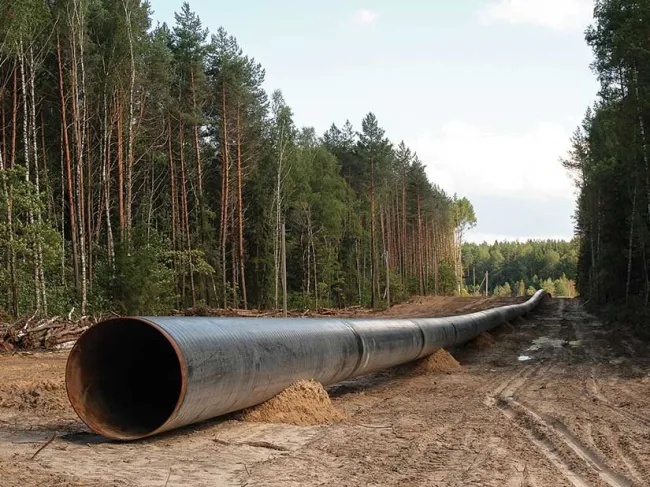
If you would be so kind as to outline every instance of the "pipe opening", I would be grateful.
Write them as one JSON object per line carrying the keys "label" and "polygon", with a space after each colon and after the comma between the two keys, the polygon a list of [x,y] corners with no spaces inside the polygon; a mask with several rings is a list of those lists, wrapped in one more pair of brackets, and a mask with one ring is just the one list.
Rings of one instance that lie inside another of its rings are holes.
{"label": "pipe opening", "polygon": [[97,324],[82,335],[71,352],[66,367],[66,380],[68,395],[73,407],[82,420],[93,430],[107,437],[124,440],[144,437],[154,433],[169,419],[178,404],[182,390],[182,365],[176,350],[164,332],[155,326],[143,320],[126,318],[111,320]]}

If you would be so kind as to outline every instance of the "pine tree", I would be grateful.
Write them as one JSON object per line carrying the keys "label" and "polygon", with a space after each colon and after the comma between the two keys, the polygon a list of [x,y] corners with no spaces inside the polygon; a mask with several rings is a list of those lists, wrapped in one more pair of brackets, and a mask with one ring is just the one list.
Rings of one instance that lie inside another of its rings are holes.
{"label": "pine tree", "polygon": [[149,4],[140,0],[70,0],[51,2],[10,0],[0,9],[0,306],[15,315],[30,312],[66,314],[115,310],[125,313],[161,312],[199,306],[268,307],[388,306],[418,293],[453,293],[460,281],[456,267],[459,253],[453,200],[428,179],[425,164],[403,143],[393,147],[373,113],[365,116],[358,133],[350,122],[330,129],[321,138],[313,129],[295,127],[290,107],[279,91],[269,97],[264,88],[265,71],[223,28],[211,35],[187,3],[181,4],[173,25],[152,26]]}

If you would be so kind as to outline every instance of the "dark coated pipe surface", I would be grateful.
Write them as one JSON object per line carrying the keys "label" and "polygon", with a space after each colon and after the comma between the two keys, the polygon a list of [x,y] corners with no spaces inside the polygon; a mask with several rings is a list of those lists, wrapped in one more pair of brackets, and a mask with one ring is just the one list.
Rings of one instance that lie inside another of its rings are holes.
{"label": "dark coated pipe surface", "polygon": [[134,440],[259,404],[271,398],[299,379],[313,379],[327,385],[429,356],[437,350],[465,343],[481,333],[533,310],[546,294],[540,290],[525,303],[447,318],[377,319],[301,319],[165,317],[118,318],[99,323],[84,333],[71,351],[66,367],[66,387],[71,404],[79,416],[93,431],[112,439]]}

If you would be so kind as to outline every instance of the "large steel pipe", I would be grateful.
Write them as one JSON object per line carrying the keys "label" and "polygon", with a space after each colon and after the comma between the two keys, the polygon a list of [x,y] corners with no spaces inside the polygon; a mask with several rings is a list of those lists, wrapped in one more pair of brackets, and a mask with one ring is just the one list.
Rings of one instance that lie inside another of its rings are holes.
{"label": "large steel pipe", "polygon": [[119,318],[101,322],[84,333],[71,351],[66,368],[66,387],[71,404],[81,419],[94,431],[107,437],[122,440],[134,440],[252,406],[268,400],[296,381],[302,379],[314,379],[326,385],[426,357],[439,349],[461,344],[507,321],[532,311],[546,294],[540,291],[525,303],[450,318],[410,319],[247,319],[184,317]]}

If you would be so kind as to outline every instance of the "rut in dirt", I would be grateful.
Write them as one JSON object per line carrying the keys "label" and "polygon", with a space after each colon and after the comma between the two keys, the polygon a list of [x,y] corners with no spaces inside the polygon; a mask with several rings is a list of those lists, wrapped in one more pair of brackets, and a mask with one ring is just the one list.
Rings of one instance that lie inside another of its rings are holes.
{"label": "rut in dirt", "polygon": [[[618,424],[623,416],[631,429],[646,428],[648,419],[636,413],[623,410],[613,405],[598,388],[600,374],[603,381],[609,381],[610,365],[625,362],[614,353],[620,341],[596,319],[585,311],[578,300],[551,300],[530,320],[538,336],[522,354],[531,365],[524,365],[490,393],[485,402],[486,406],[496,407],[516,425],[542,455],[575,487],[585,487],[596,483],[617,487],[647,486],[650,481],[647,462],[634,453],[630,454],[627,437],[609,438],[604,444],[596,442],[591,434],[584,433],[593,429],[598,419],[601,428],[608,428],[604,423]],[[584,391],[572,397],[567,406],[574,407],[570,402],[586,401],[595,404],[580,416],[582,421],[575,421],[574,411],[553,410],[540,396],[530,392],[547,389],[557,379],[584,385]],[[604,417],[600,411],[603,407],[610,413]],[[634,352],[628,361],[634,366]],[[588,366],[587,377],[583,366]]]}

